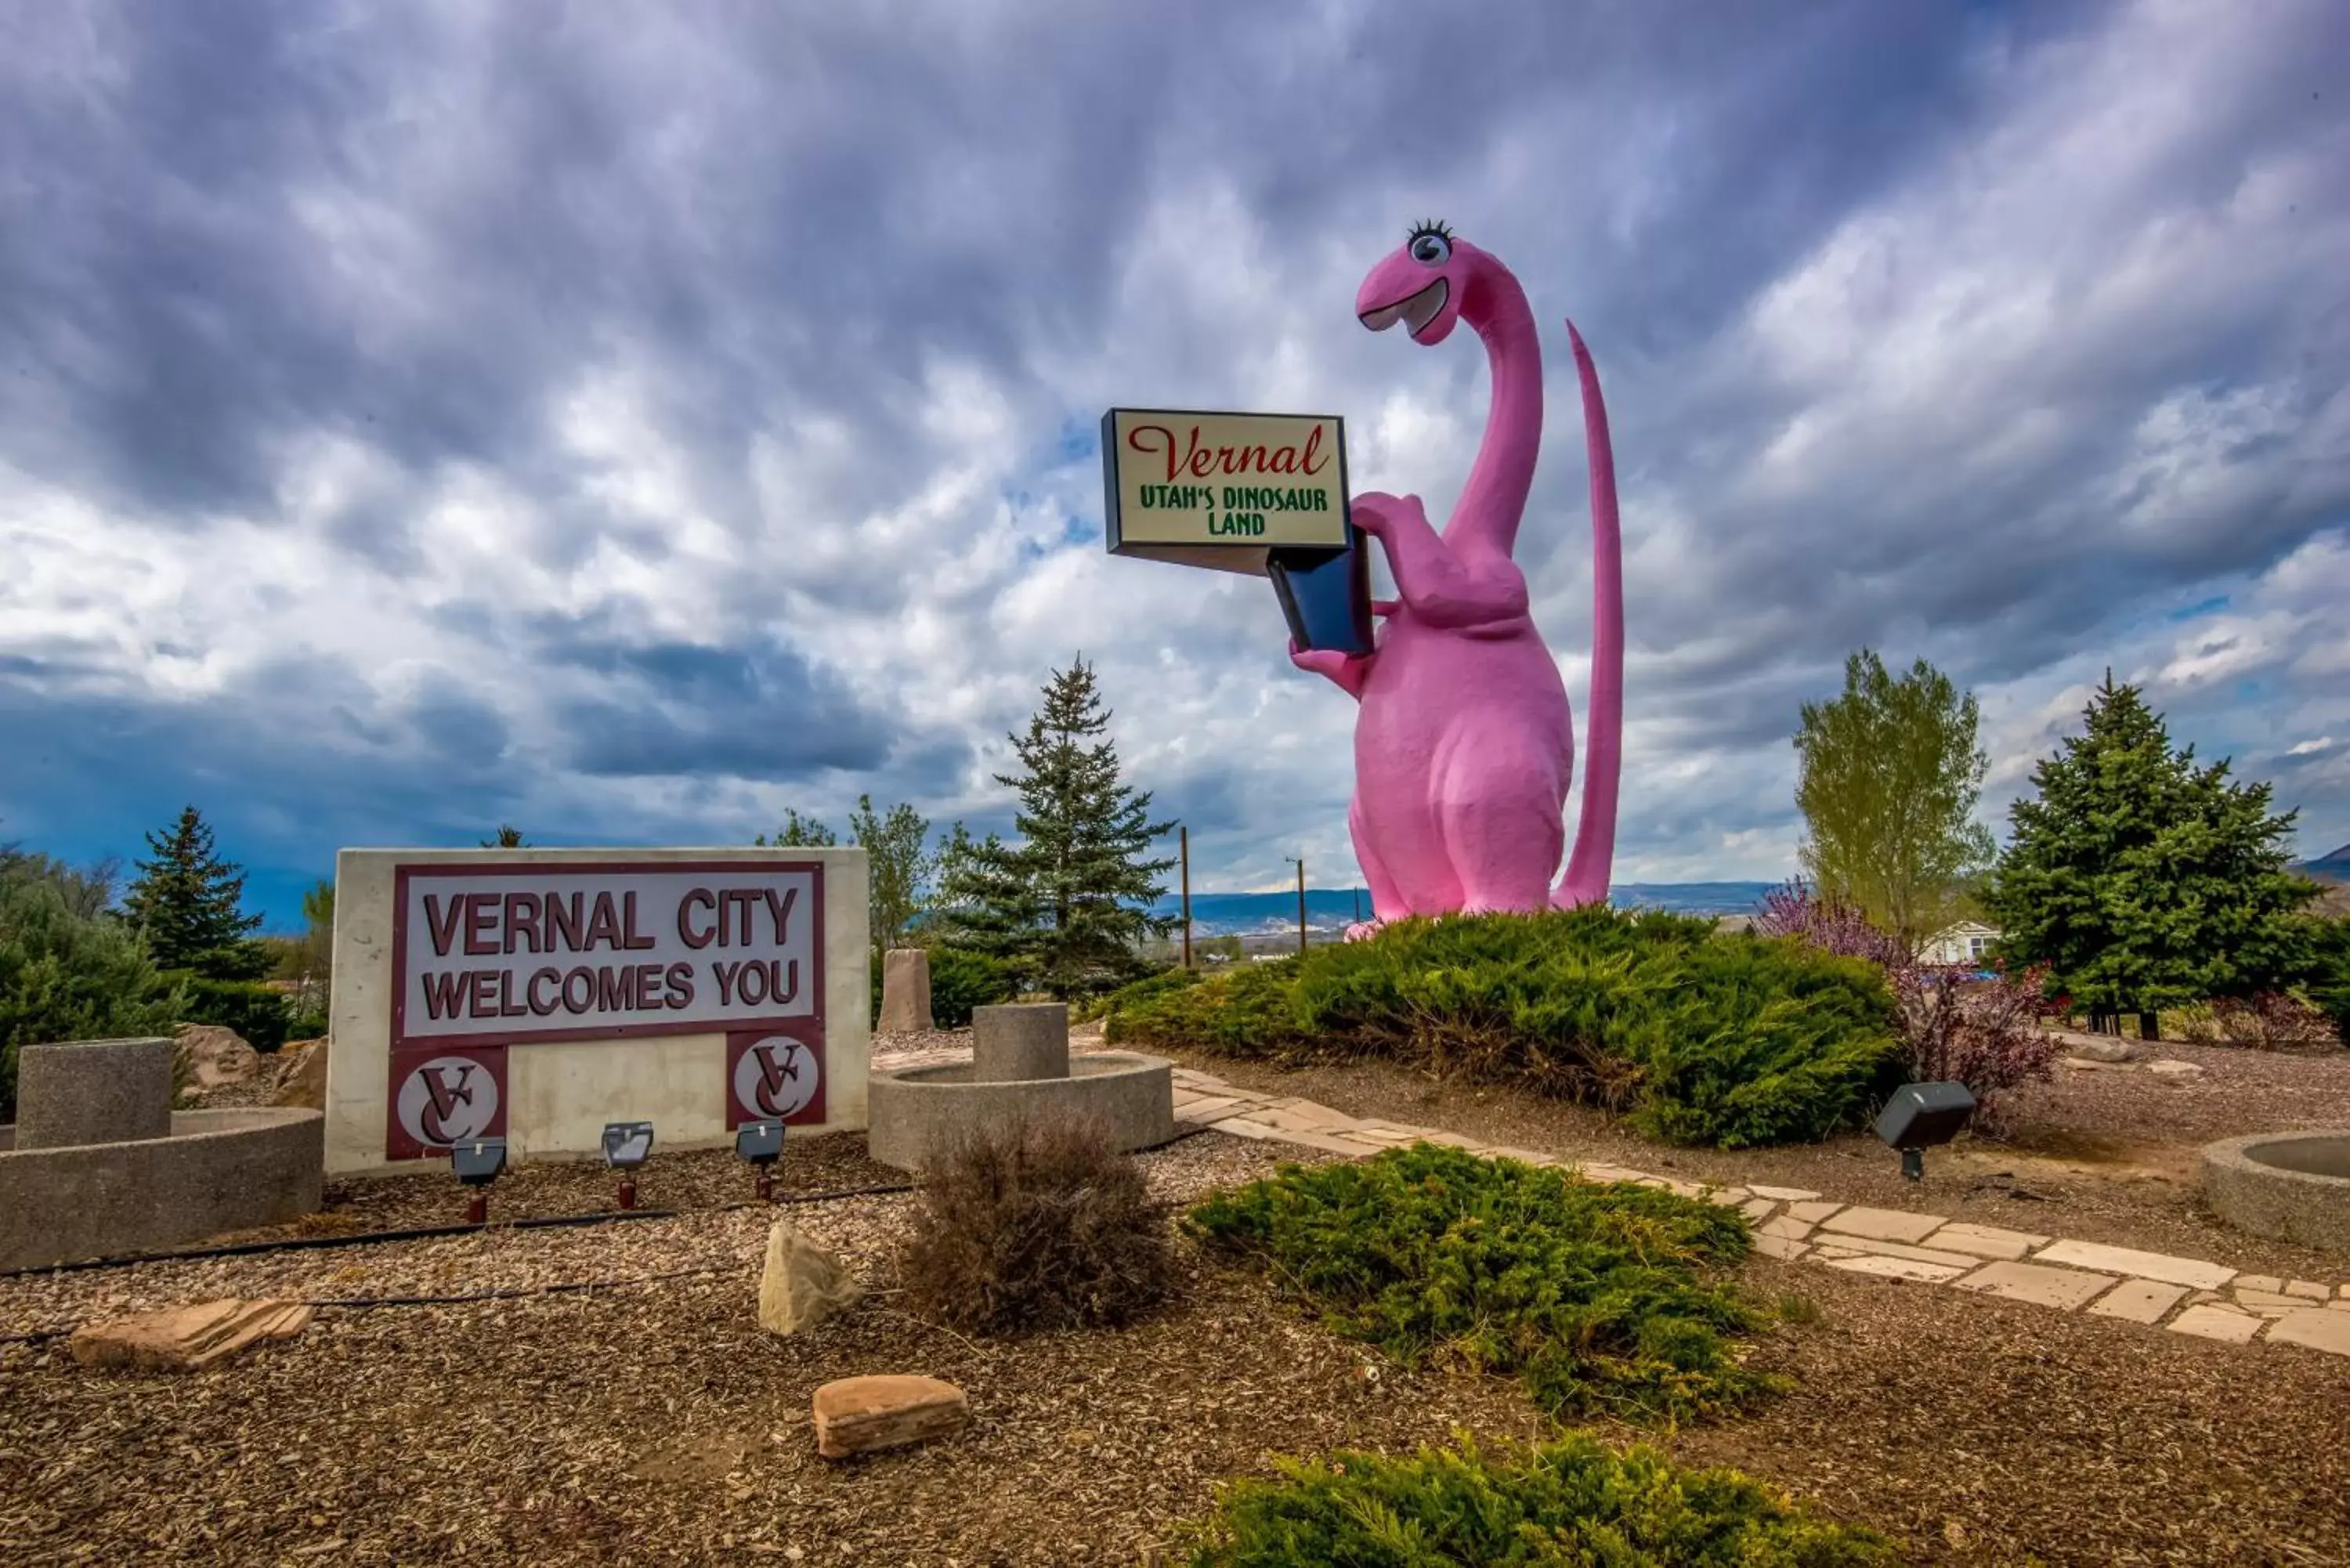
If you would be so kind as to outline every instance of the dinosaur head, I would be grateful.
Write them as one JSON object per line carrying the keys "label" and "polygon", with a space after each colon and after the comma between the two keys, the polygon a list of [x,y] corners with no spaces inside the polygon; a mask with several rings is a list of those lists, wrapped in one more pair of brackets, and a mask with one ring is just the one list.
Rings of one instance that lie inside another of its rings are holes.
{"label": "dinosaur head", "polygon": [[1414,342],[1431,345],[1442,341],[1452,329],[1485,270],[1498,265],[1485,252],[1454,237],[1442,223],[1431,221],[1416,225],[1403,245],[1374,265],[1357,293],[1357,317],[1367,327],[1379,332],[1402,320]]}

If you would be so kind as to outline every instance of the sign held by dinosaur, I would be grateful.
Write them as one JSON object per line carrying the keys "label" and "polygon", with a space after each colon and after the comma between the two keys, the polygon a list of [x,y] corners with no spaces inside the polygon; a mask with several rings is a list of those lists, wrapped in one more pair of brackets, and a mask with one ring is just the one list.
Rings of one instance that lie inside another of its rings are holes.
{"label": "sign held by dinosaur", "polygon": [[1107,542],[1110,553],[1271,577],[1298,645],[1360,655],[1372,649],[1368,558],[1349,519],[1343,421],[1335,416],[1221,412],[1113,408],[1102,420]]}

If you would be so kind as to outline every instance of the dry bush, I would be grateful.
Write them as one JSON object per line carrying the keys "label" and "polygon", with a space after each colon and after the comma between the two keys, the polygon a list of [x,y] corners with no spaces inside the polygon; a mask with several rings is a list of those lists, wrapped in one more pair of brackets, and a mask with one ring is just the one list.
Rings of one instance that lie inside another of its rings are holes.
{"label": "dry bush", "polygon": [[1102,1127],[1090,1122],[1022,1121],[968,1138],[933,1163],[922,1177],[913,1232],[899,1256],[900,1273],[910,1308],[923,1318],[967,1332],[1001,1334],[1055,1328],[1118,1325],[1168,1296],[1175,1275],[1168,1205],[1151,1199],[1140,1167],[1117,1150]]}
{"label": "dry bush", "polygon": [[2184,1010],[2180,1026],[2181,1036],[2189,1043],[2288,1052],[2324,1051],[2344,1044],[2325,1013],[2285,993],[2262,992],[2247,1000],[2220,999]]}

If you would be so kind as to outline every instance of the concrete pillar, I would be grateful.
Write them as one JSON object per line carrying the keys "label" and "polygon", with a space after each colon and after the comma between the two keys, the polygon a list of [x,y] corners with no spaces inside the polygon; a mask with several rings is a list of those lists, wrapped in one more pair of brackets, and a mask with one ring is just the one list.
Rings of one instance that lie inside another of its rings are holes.
{"label": "concrete pillar", "polygon": [[176,1044],[169,1037],[32,1044],[21,1048],[18,1065],[18,1117],[14,1146],[20,1151],[167,1137],[171,1135],[172,1077]]}
{"label": "concrete pillar", "polygon": [[974,1009],[972,1027],[974,1058],[972,1079],[977,1083],[1045,1079],[1065,1079],[1069,1077],[1067,1007],[1063,1002],[984,1005]]}
{"label": "concrete pillar", "polygon": [[882,1033],[927,1033],[935,1028],[931,1002],[928,951],[919,948],[887,950],[884,956],[881,1011],[874,1031]]}

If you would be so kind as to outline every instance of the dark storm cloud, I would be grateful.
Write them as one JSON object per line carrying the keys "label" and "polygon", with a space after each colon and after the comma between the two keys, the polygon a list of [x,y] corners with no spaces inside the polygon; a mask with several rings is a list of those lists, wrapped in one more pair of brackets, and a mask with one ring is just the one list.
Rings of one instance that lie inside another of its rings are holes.
{"label": "dark storm cloud", "polygon": [[[185,616],[48,572],[33,605],[72,628],[0,631],[9,732],[0,800],[59,814],[145,754],[140,782],[245,778],[257,813],[322,794],[340,832],[459,832],[550,787],[581,820],[653,834],[766,809],[740,787],[969,802],[1008,709],[1079,623],[1107,616],[1118,691],[1242,707],[1299,676],[1215,685],[1244,610],[1253,659],[1279,644],[1263,601],[1209,604],[1185,574],[1121,577],[1117,604],[1055,603],[1042,631],[1018,598],[1098,527],[1085,436],[1105,388],[1253,399],[1276,337],[1359,430],[1391,394],[1482,418],[1484,370],[1465,335],[1433,354],[1356,328],[1352,281],[1423,212],[1448,218],[1518,269],[1544,324],[1553,404],[1522,555],[1555,648],[1579,658],[1591,615],[1581,437],[1559,318],[1573,314],[1599,358],[1627,504],[1633,717],[1665,756],[1715,759],[1700,777],[1627,784],[1626,843],[1681,850],[1785,820],[1785,734],[1858,643],[2026,688],[2210,577],[2245,584],[2345,513],[2348,132],[2326,69],[2345,37],[2337,12],[2290,3],[2192,28],[2123,5],[1533,5],[837,6],[671,5],[34,5],[9,6],[0,65],[0,486],[27,483],[200,545]],[[1284,708],[1303,743],[1286,751],[1238,724],[1162,763],[1160,802],[1246,863],[1339,820],[1344,708]],[[245,613],[287,619],[338,593],[383,620],[197,696],[139,695],[137,659],[207,654],[206,598],[260,563],[213,551],[232,518],[343,557],[348,573],[257,583]],[[1448,504],[1436,457],[1404,452],[1399,483]],[[2345,154],[2293,175],[2289,212],[2262,215],[2297,149]],[[2160,78],[2193,100],[2134,99],[2117,132],[2100,107]],[[2340,771],[2294,769],[2340,803]]]}

